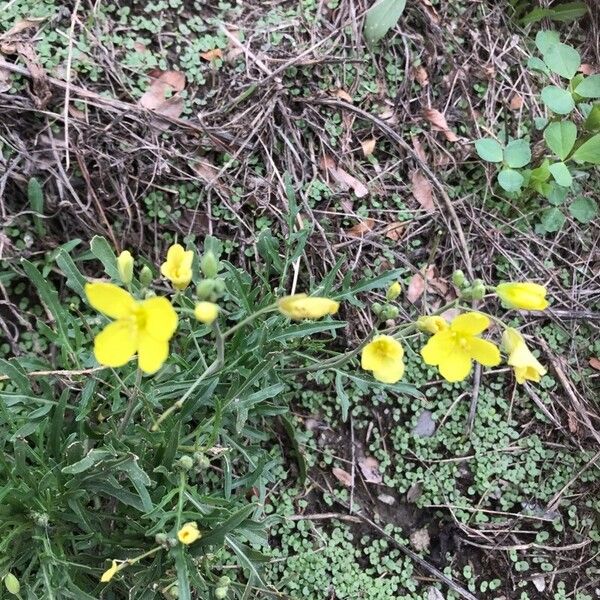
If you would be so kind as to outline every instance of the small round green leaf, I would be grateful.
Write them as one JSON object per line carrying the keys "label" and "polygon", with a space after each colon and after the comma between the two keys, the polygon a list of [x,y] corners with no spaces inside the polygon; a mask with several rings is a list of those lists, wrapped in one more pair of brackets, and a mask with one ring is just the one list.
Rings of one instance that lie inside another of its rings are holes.
{"label": "small round green leaf", "polygon": [[544,138],[549,148],[563,161],[570,153],[575,143],[577,135],[577,126],[571,121],[563,121],[550,123],[544,132]]}
{"label": "small round green leaf", "polygon": [[563,204],[567,197],[569,189],[555,184],[556,183],[552,182],[549,191],[546,196],[551,205],[558,206]]}
{"label": "small round green leaf", "polygon": [[556,114],[565,115],[570,113],[574,109],[575,104],[571,94],[568,91],[556,86],[548,86],[542,89],[541,96],[542,100],[547,107]]}
{"label": "small round green leaf", "polygon": [[549,208],[543,212],[541,220],[541,224],[544,230],[549,233],[560,231],[566,222],[566,218],[562,212],[557,208]]}
{"label": "small round green leaf", "polygon": [[503,153],[502,146],[497,141],[492,138],[482,138],[475,141],[475,148],[479,157],[486,161],[494,163],[502,162],[503,158]]}
{"label": "small round green leaf", "polygon": [[593,164],[600,164],[600,134],[596,134],[576,149],[571,158],[579,162],[585,162]]}
{"label": "small round green leaf", "polygon": [[519,192],[524,182],[524,178],[517,170],[506,168],[499,172],[498,177],[498,183],[505,191],[513,193]]}
{"label": "small round green leaf", "polygon": [[560,43],[560,39],[559,35],[557,31],[549,30],[542,30],[537,33],[535,40],[536,46],[541,54],[545,54],[553,45]]}
{"label": "small round green leaf", "polygon": [[575,89],[575,92],[580,96],[584,98],[600,98],[600,74],[595,74],[587,77],[580,82]]}
{"label": "small round green leaf", "polygon": [[573,181],[572,176],[567,166],[563,162],[559,162],[550,165],[549,170],[557,184],[563,187],[570,187]]}
{"label": "small round green leaf", "polygon": [[562,43],[557,43],[551,45],[543,54],[544,63],[555,73],[567,79],[573,78],[577,72],[581,64],[581,59],[579,53],[572,47]]}
{"label": "small round green leaf", "polygon": [[537,57],[529,57],[527,64],[528,69],[540,72],[549,75],[550,71],[544,61]]}
{"label": "small round green leaf", "polygon": [[574,201],[569,207],[569,211],[573,217],[582,223],[589,223],[597,217],[598,213],[598,207],[596,203],[592,198],[581,196]]}
{"label": "small round green leaf", "polygon": [[528,141],[522,139],[514,140],[508,143],[504,151],[504,160],[509,167],[514,168],[519,168],[524,166],[531,161],[531,152]]}

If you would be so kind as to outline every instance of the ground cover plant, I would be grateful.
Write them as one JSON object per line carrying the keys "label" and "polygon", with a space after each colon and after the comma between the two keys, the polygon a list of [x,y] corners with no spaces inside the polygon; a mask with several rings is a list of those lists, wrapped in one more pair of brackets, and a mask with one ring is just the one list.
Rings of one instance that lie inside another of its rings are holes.
{"label": "ground cover plant", "polygon": [[396,598],[593,599],[600,585],[598,339],[598,11],[592,2],[293,1],[102,3],[8,0],[0,17],[0,293],[0,439],[3,447],[0,464],[0,598]]}

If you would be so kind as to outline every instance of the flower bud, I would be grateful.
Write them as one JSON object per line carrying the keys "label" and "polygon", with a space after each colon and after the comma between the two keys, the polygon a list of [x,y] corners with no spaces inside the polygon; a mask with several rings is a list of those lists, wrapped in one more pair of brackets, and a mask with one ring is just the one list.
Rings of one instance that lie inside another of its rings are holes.
{"label": "flower bud", "polygon": [[170,598],[177,599],[179,598],[179,589],[177,585],[173,585],[175,586],[170,587],[168,591],[168,594]]}
{"label": "flower bud", "polygon": [[466,278],[464,272],[461,270],[455,270],[452,276],[452,281],[453,283],[456,287],[461,288],[465,286],[467,282],[466,283]]}
{"label": "flower bud", "polygon": [[402,290],[401,284],[398,282],[394,282],[394,283],[390,285],[388,289],[386,294],[386,298],[389,302],[394,300],[401,294]]}
{"label": "flower bud", "polygon": [[200,261],[200,268],[204,276],[208,279],[212,279],[216,277],[219,269],[219,263],[216,257],[212,251],[209,250],[205,252]]}
{"label": "flower bud", "polygon": [[200,452],[196,452],[193,456],[197,467],[200,470],[204,470],[209,468],[211,464],[209,458],[205,454]]}
{"label": "flower bud", "polygon": [[196,294],[200,300],[206,300],[210,301],[213,297],[215,291],[215,287],[216,281],[213,279],[205,279],[198,284],[196,288]]}
{"label": "flower bud", "polygon": [[215,590],[215,598],[219,600],[226,598],[228,592],[228,588],[226,587],[217,587]]}
{"label": "flower bud", "polygon": [[382,313],[383,307],[380,303],[373,303],[372,306],[373,313],[378,316]]}
{"label": "flower bud", "polygon": [[179,468],[184,471],[189,471],[194,465],[194,463],[193,458],[188,455],[183,455],[178,459],[177,463],[176,463]]}
{"label": "flower bud", "polygon": [[471,290],[472,300],[482,300],[484,297],[486,292],[486,288],[484,283],[481,279],[477,279],[473,281]]}
{"label": "flower bud", "polygon": [[398,308],[394,306],[386,306],[382,311],[382,317],[386,320],[394,319],[398,316],[399,312]]}
{"label": "flower bud", "polygon": [[197,320],[205,324],[211,325],[217,318],[219,314],[219,306],[211,302],[203,301],[196,304],[194,311],[194,315]]}
{"label": "flower bud", "polygon": [[165,545],[167,542],[168,537],[166,533],[162,532],[160,532],[155,535],[155,540],[156,544],[161,545]]}
{"label": "flower bud", "polygon": [[139,275],[139,279],[142,286],[147,287],[152,283],[153,279],[153,275],[151,269],[146,265],[144,265],[141,270]]}
{"label": "flower bud", "polygon": [[20,591],[20,583],[16,577],[10,572],[4,577],[4,583],[7,590],[10,594],[15,595],[19,595]]}
{"label": "flower bud", "polygon": [[125,250],[126,251],[121,252],[117,259],[117,267],[120,279],[125,285],[129,285],[132,281],[133,277],[134,259],[129,251]]}
{"label": "flower bud", "polygon": [[222,587],[227,587],[230,585],[231,581],[230,577],[226,576],[222,576],[218,579],[217,584],[217,586]]}

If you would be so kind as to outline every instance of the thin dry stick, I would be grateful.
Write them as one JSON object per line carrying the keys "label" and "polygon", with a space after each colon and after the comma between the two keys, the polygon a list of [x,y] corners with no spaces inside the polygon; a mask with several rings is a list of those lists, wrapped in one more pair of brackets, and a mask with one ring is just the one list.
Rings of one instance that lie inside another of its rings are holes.
{"label": "thin dry stick", "polygon": [[64,131],[65,153],[65,167],[67,171],[70,166],[69,139],[69,116],[70,94],[72,67],[73,45],[75,24],[80,3],[80,0],[76,0],[71,17],[71,21],[69,33],[68,51],[66,69],[66,83],[64,109]]}
{"label": "thin dry stick", "polygon": [[[78,370],[50,370],[38,371],[26,373],[27,377],[32,377],[32,378],[48,376],[54,376],[71,377],[85,375],[97,372],[109,368],[107,367],[101,366],[88,369]],[[10,377],[6,375],[0,375],[0,381],[10,380]]]}

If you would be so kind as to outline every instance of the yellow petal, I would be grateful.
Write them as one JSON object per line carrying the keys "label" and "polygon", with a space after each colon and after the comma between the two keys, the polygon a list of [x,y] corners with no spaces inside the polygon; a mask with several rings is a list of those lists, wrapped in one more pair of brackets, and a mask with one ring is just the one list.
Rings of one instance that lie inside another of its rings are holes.
{"label": "yellow petal", "polygon": [[85,291],[88,301],[93,308],[113,319],[118,319],[126,317],[130,315],[136,303],[132,296],[125,290],[111,283],[101,282],[94,282],[85,284]]}
{"label": "yellow petal", "polygon": [[450,327],[452,331],[466,335],[478,335],[488,328],[490,323],[489,319],[486,315],[476,312],[468,312],[455,317],[451,322]]}
{"label": "yellow petal", "polygon": [[335,314],[339,308],[339,303],[328,298],[320,297],[309,297],[305,294],[298,294],[282,298],[278,302],[278,307],[281,312],[288,317],[295,320],[308,319],[317,319],[325,316],[329,314]]}
{"label": "yellow petal", "polygon": [[131,284],[133,277],[134,259],[129,251],[125,250],[117,257],[117,267],[121,281],[126,285]]}
{"label": "yellow petal", "polygon": [[508,328],[503,332],[502,341],[502,346],[504,351],[509,354],[513,352],[517,346],[521,344],[526,344],[522,336],[516,329],[512,328]]}
{"label": "yellow petal", "polygon": [[496,292],[506,307],[513,308],[531,310],[544,310],[549,304],[545,297],[547,292],[544,286],[531,282],[511,282],[499,284],[496,288]]}
{"label": "yellow petal", "polygon": [[177,314],[168,299],[164,297],[153,297],[142,302],[139,309],[144,317],[144,322],[143,331],[158,340],[167,341],[172,337],[177,327],[178,321]]}
{"label": "yellow petal", "polygon": [[472,366],[472,362],[469,354],[461,350],[457,349],[456,350],[447,355],[439,364],[439,370],[441,375],[449,382],[456,382],[464,380],[469,375]]}
{"label": "yellow petal", "polygon": [[138,350],[138,363],[141,370],[147,374],[152,374],[159,370],[166,360],[169,352],[169,346],[168,341],[156,339],[145,332],[140,335]]}
{"label": "yellow petal", "polygon": [[500,364],[501,360],[500,352],[496,345],[486,340],[478,338],[473,338],[470,342],[470,354],[473,359],[485,366],[491,367]]}
{"label": "yellow petal", "polygon": [[375,379],[383,383],[393,384],[399,381],[403,376],[405,368],[402,358],[395,361],[390,360],[377,369],[373,369],[373,375]]}
{"label": "yellow petal", "polygon": [[112,367],[119,367],[125,365],[134,355],[137,349],[138,337],[138,333],[137,328],[132,321],[118,320],[108,325],[95,337],[94,344],[94,353],[97,361],[102,365]]}
{"label": "yellow petal", "polygon": [[431,365],[438,365],[449,354],[454,350],[456,346],[452,332],[449,330],[444,330],[435,334],[430,338],[425,346],[421,350],[421,354],[426,364]]}
{"label": "yellow petal", "polygon": [[211,302],[203,301],[197,303],[195,307],[194,314],[197,320],[201,322],[206,324],[210,324],[214,322],[217,318],[219,313],[219,306]]}
{"label": "yellow petal", "polygon": [[118,566],[117,561],[113,560],[112,559],[112,564],[110,568],[103,573],[100,580],[103,584],[109,582],[118,571]]}
{"label": "yellow petal", "polygon": [[191,544],[201,537],[201,534],[196,523],[194,522],[190,522],[183,525],[181,529],[177,532],[177,536],[180,542],[187,545]]}

